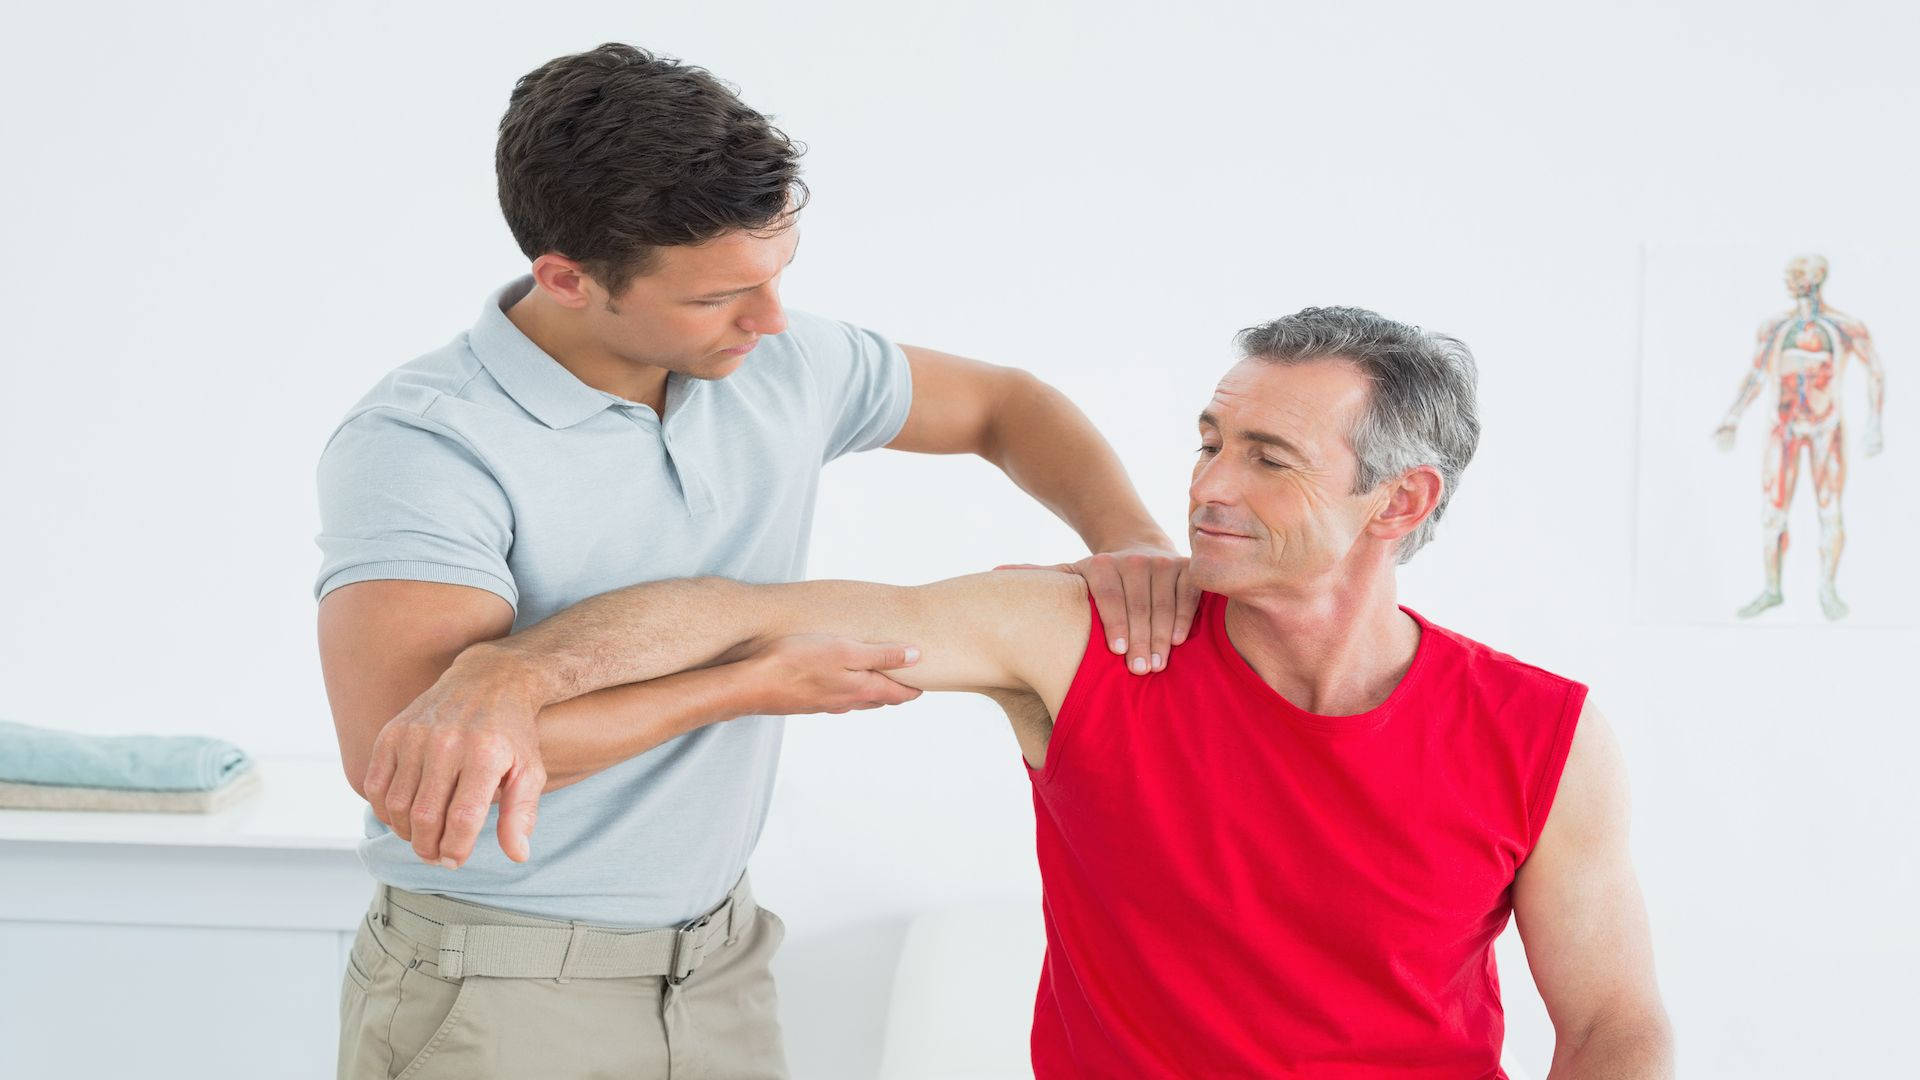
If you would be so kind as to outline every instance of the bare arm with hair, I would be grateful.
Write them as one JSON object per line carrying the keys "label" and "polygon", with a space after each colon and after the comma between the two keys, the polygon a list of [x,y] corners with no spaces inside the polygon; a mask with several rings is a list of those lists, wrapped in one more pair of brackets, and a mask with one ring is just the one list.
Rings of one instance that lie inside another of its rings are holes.
{"label": "bare arm with hair", "polygon": [[[485,801],[469,800],[460,807],[472,820],[442,821],[435,816],[441,808],[420,807],[420,816],[390,813],[384,802],[369,798],[377,816],[411,843],[417,833],[468,837],[458,856],[465,859],[495,797],[504,802],[500,825],[503,851],[522,862],[535,807],[516,795],[529,792],[534,796],[570,785],[701,726],[749,714],[844,711],[909,701],[921,693],[872,670],[891,661],[888,651],[855,642],[816,636],[775,639],[742,659],[649,681],[606,688],[543,707],[523,725],[454,732],[440,754],[473,763],[475,777],[491,772],[499,780]],[[381,729],[446,673],[467,647],[507,635],[514,613],[503,598],[483,588],[413,580],[368,580],[333,589],[319,604],[318,633],[322,671],[348,783],[366,798],[365,779]],[[421,856],[435,862],[456,853],[430,847]]]}
{"label": "bare arm with hair", "polygon": [[[782,662],[782,656],[818,635],[871,643],[891,658],[872,665],[893,681],[922,690],[1030,693],[1056,712],[1078,667],[1088,636],[1086,586],[1080,576],[1042,570],[1009,570],[975,574],[912,588],[841,580],[752,586],[721,578],[677,579],[639,584],[597,595],[511,636],[466,647],[438,680],[379,731],[363,791],[385,819],[410,819],[415,851],[429,861],[464,859],[501,777],[488,761],[461,752],[473,731],[518,730],[553,704],[610,688],[763,657],[733,670],[748,701],[794,692],[794,685],[818,676],[818,662]],[[530,824],[544,778],[532,777],[502,798],[502,814]],[[1022,748],[1031,760],[1045,749],[1022,734]],[[439,821],[452,823],[443,839]]]}

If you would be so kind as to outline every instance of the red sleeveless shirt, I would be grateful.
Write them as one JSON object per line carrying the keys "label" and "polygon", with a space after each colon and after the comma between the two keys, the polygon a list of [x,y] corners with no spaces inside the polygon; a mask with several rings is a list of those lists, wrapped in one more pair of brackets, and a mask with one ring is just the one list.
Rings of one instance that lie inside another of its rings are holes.
{"label": "red sleeveless shirt", "polygon": [[1437,626],[1403,606],[1423,631],[1412,664],[1385,702],[1367,713],[1337,717],[1306,713],[1269,687],[1236,651],[1225,632],[1226,597],[1204,592],[1189,637],[1164,671],[1136,677],[1107,647],[1094,604],[1086,652],[1055,720],[1043,770],[1030,770],[1048,942],[1031,1037],[1036,1077],[1390,1077],[1406,1080],[1500,1077],[1503,1020],[1492,944],[1509,918],[1515,872],[1540,836],[1588,689]]}

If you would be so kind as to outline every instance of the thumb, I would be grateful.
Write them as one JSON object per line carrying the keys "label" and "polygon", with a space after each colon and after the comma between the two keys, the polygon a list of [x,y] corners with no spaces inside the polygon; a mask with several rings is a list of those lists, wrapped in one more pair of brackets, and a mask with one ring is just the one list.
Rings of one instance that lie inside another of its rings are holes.
{"label": "thumb", "polygon": [[505,779],[500,798],[501,809],[498,820],[498,837],[503,852],[513,861],[525,863],[530,860],[530,836],[537,818],[538,804],[545,778],[544,770],[535,765],[517,764]]}
{"label": "thumb", "polygon": [[864,665],[868,670],[883,671],[907,667],[917,662],[919,658],[919,650],[915,646],[900,644],[874,644],[867,647]]}

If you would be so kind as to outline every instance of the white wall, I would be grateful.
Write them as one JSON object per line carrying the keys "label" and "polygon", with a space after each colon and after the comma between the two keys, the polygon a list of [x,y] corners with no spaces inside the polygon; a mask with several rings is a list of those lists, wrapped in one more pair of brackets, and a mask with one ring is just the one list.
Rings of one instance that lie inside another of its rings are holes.
{"label": "white wall", "polygon": [[[1636,792],[1635,840],[1686,1076],[1885,1075],[1905,1066],[1892,1033],[1915,1014],[1914,708],[1896,681],[1920,640],[1913,629],[1654,628],[1630,620],[1641,243],[1748,240],[1886,246],[1916,282],[1914,12],[1886,4],[1378,5],[1005,5],[999,14],[879,1],[859,4],[82,5],[15,16],[0,49],[10,167],[1,173],[9,341],[0,354],[1,715],[95,731],[211,731],[263,753],[333,749],[313,645],[314,461],[329,427],[374,378],[468,326],[487,290],[523,268],[493,202],[492,135],[513,78],[555,55],[623,39],[709,66],[810,147],[804,254],[787,276],[787,302],[869,324],[905,341],[1031,368],[1073,395],[1112,439],[1165,528],[1180,536],[1192,425],[1238,327],[1312,303],[1356,303],[1463,336],[1481,358],[1485,440],[1436,543],[1406,570],[1402,597],[1438,621],[1592,685],[1627,746]],[[911,913],[954,899],[1034,890],[1029,799],[1011,738],[987,702],[952,696],[878,714],[796,720],[755,879],[794,930],[783,964],[789,1037],[803,1076],[870,1076],[891,954]],[[901,582],[1077,553],[1073,537],[981,462],[871,454],[827,470],[812,572]],[[1917,334],[1912,312],[1861,312],[1880,326],[1891,380],[1888,440],[1920,438],[1906,406]],[[1543,1072],[1550,1037],[1521,970],[1507,971],[1519,1050]],[[1851,497],[1892,499],[1913,481],[1861,468]],[[1752,324],[1741,325],[1720,357],[1730,396]],[[1805,589],[1813,543],[1792,551],[1789,584]],[[1855,535],[1861,549],[1906,537]]]}

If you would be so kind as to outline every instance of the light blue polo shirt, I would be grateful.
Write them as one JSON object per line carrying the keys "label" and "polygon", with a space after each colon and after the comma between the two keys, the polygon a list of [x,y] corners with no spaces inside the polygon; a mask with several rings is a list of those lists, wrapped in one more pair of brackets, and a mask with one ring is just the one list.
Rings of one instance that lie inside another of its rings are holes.
{"label": "light blue polo shirt", "polygon": [[[388,374],[350,410],[324,447],[318,469],[322,559],[315,599],[345,584],[374,579],[412,579],[487,588],[514,606],[516,631],[595,594],[643,581],[712,574],[757,583],[803,580],[820,467],[842,454],[883,446],[901,431],[912,399],[908,361],[897,346],[875,331],[792,309],[786,332],[764,337],[734,373],[718,381],[668,374],[664,425],[650,407],[589,387],[526,337],[504,314],[533,284],[525,275],[491,294],[471,330]],[[379,881],[556,919],[651,927],[685,922],[717,904],[740,877],[762,831],[784,728],[780,717],[750,716],[702,728],[543,797],[529,864],[514,863],[497,846],[495,804],[470,861],[455,871],[425,863],[368,809],[359,852]]]}

